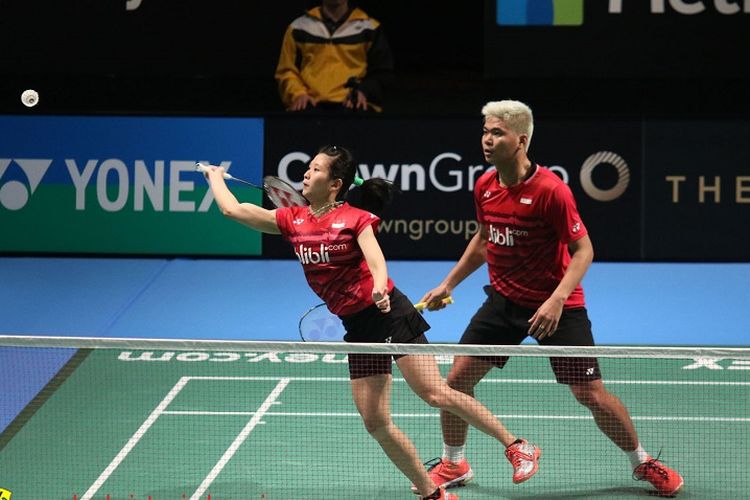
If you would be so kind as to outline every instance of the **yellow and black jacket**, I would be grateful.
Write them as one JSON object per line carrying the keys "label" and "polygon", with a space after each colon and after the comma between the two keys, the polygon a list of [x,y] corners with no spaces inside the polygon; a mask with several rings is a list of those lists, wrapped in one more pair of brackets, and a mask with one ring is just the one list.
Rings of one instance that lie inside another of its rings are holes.
{"label": "yellow and black jacket", "polygon": [[295,98],[307,92],[318,102],[342,103],[347,99],[353,84],[368,98],[368,106],[377,111],[381,110],[384,88],[393,76],[393,61],[390,49],[377,21],[358,8],[354,8],[339,26],[332,33],[323,18],[320,7],[315,7],[293,21],[285,33],[275,75],[283,104],[287,109]]}

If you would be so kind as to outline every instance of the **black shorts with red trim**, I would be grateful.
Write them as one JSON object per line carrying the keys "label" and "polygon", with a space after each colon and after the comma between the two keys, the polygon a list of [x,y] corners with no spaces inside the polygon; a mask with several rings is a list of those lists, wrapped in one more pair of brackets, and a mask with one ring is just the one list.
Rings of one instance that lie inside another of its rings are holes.
{"label": "black shorts with red trim", "polygon": [[[506,345],[519,345],[528,335],[529,325],[528,320],[534,315],[535,309],[522,307],[509,300],[488,285],[483,288],[488,297],[472,318],[460,340],[461,344]],[[594,342],[590,322],[585,307],[564,309],[557,328],[553,335],[544,339],[538,343],[547,346],[594,346]],[[550,364],[558,382],[564,384],[576,384],[601,379],[601,373],[597,359],[590,357],[550,357]],[[502,369],[508,361],[509,356],[483,356],[480,358]]]}
{"label": "black shorts with red trim", "polygon": [[[424,334],[430,327],[423,317],[404,294],[394,287],[390,294],[391,311],[384,314],[374,304],[355,314],[341,318],[347,333],[343,339],[348,342],[357,343],[365,342],[372,343],[405,343],[424,344],[428,343]],[[375,375],[392,373],[392,361],[403,355],[350,353],[348,357],[349,363],[350,378],[355,379]]]}

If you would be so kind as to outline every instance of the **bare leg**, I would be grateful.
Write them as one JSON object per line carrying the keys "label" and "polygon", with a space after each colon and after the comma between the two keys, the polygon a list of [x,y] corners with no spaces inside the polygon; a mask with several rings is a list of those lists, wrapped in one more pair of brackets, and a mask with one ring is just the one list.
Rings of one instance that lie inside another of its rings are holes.
{"label": "bare leg", "polygon": [[392,377],[384,374],[360,378],[352,380],[352,392],[354,401],[368,432],[378,443],[392,462],[417,488],[422,496],[428,496],[438,489],[427,473],[414,446],[407,436],[392,422],[390,408],[390,392]]}
{"label": "bare leg", "polygon": [[[476,357],[466,356],[456,356],[446,381],[450,387],[470,396],[474,397],[474,387],[489,371],[494,366]],[[440,416],[444,443],[450,446],[461,446],[466,443],[468,428],[468,423],[451,412],[442,410]]]}
{"label": "bare leg", "polygon": [[627,410],[619,398],[607,391],[600,379],[586,383],[570,385],[571,390],[576,399],[590,410],[599,429],[620,448],[627,452],[635,450],[639,441],[631,419]]}
{"label": "bare leg", "polygon": [[458,445],[463,444],[466,437],[466,423],[493,437],[507,446],[513,443],[516,439],[489,410],[470,395],[451,388],[445,381],[439,371],[434,356],[426,355],[410,355],[399,358],[397,362],[399,368],[413,391],[430,405],[441,409],[441,421],[445,434],[446,424],[449,428],[454,424],[443,419],[444,413],[449,413],[460,428],[456,430],[454,438],[462,440]]}

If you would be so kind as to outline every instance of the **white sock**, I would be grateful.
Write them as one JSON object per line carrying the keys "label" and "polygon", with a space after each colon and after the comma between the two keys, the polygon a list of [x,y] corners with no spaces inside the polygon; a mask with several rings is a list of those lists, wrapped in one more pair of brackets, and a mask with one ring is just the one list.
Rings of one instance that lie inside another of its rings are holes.
{"label": "white sock", "polygon": [[443,458],[455,463],[459,462],[464,459],[464,450],[465,446],[450,446],[444,443]]}
{"label": "white sock", "polygon": [[646,462],[649,458],[649,456],[642,447],[640,443],[639,443],[636,449],[632,451],[626,452],[631,463],[633,470],[637,467],[642,463]]}

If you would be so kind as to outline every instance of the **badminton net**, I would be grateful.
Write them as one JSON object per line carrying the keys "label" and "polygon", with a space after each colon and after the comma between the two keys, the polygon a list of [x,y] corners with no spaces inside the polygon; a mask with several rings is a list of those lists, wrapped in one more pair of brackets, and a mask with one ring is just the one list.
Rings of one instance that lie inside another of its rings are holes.
{"label": "badminton net", "polygon": [[[421,355],[425,362],[435,360],[444,378],[456,356],[509,356],[504,369],[492,369],[476,387],[475,396],[516,436],[537,444],[542,450],[538,474],[522,484],[512,483],[512,469],[499,442],[472,427],[464,450],[475,479],[454,492],[464,499],[533,498],[641,498],[654,488],[645,481],[633,481],[629,458],[599,428],[590,411],[576,400],[567,385],[557,383],[549,363],[551,357],[571,359],[598,358],[605,387],[626,406],[644,449],[684,476],[684,490],[695,498],[740,498],[750,490],[750,348],[690,348],[485,346],[202,341],[0,336],[0,488],[12,492],[15,498],[54,499],[294,499],[412,499],[411,481],[399,472],[367,430],[353,400],[347,355]],[[422,462],[442,456],[441,413],[414,394],[394,363],[389,402],[393,422],[412,440]]]}

